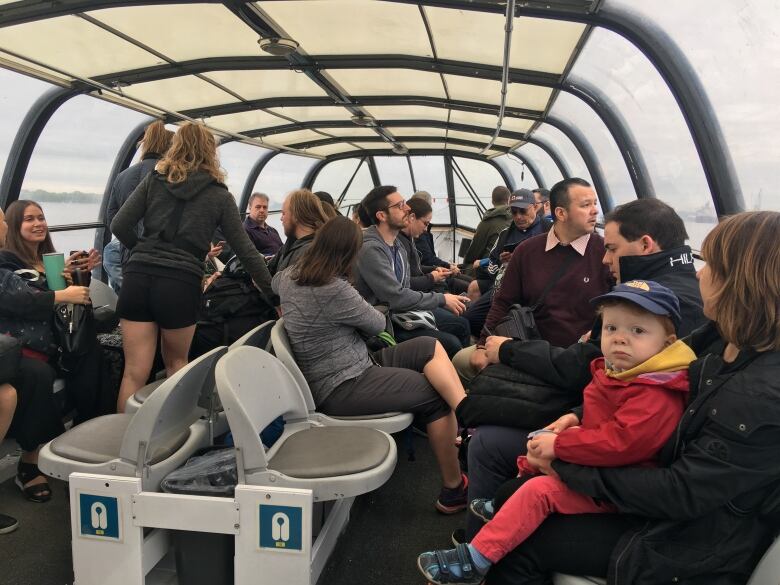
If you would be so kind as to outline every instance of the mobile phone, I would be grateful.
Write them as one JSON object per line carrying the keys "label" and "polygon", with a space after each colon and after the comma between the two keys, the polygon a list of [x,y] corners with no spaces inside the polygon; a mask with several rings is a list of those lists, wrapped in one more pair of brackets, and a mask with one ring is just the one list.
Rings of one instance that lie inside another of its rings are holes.
{"label": "mobile phone", "polygon": [[527,436],[527,438],[531,439],[538,435],[545,434],[554,434],[554,431],[547,429],[540,429],[530,432]]}
{"label": "mobile phone", "polygon": [[504,252],[508,252],[510,253],[514,251],[518,244],[516,243],[512,243],[514,244],[507,244],[502,247],[502,251]]}

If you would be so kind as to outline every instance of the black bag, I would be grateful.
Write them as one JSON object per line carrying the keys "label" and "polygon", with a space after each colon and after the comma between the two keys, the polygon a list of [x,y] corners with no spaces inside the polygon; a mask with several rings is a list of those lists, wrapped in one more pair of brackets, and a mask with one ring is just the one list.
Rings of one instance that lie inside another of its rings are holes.
{"label": "black bag", "polygon": [[277,315],[273,306],[253,284],[249,275],[241,269],[235,272],[225,273],[214,281],[203,294],[198,318],[196,331],[190,354],[190,360],[220,345],[228,345],[236,340],[255,327],[267,321],[276,319]]}
{"label": "black bag", "polygon": [[548,384],[531,375],[504,364],[492,364],[483,369],[471,382],[468,396],[457,406],[456,415],[461,426],[468,428],[483,425],[494,425],[533,430],[546,426],[571,409],[582,403],[582,391],[563,390]]}
{"label": "black bag", "polygon": [[15,377],[21,357],[21,344],[19,340],[9,335],[0,335],[0,384],[7,383]]}
{"label": "black bag", "polygon": [[96,331],[93,313],[91,305],[83,305],[65,303],[55,305],[54,313],[53,326],[58,339],[60,350],[64,356],[73,357],[79,357],[87,354],[96,343]]}
{"label": "black bag", "polygon": [[508,337],[522,341],[526,341],[541,338],[535,321],[534,312],[542,305],[545,298],[551,289],[565,273],[577,256],[572,255],[561,265],[559,269],[546,285],[536,302],[527,307],[516,303],[510,307],[505,317],[494,326],[494,334],[499,336]]}

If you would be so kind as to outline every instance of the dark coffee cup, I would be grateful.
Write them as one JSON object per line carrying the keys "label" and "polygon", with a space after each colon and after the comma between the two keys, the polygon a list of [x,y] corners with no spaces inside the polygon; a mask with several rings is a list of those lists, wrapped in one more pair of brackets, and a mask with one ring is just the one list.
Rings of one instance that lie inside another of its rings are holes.
{"label": "dark coffee cup", "polygon": [[73,270],[72,273],[73,284],[78,286],[82,286],[89,287],[91,282],[91,272],[84,270]]}

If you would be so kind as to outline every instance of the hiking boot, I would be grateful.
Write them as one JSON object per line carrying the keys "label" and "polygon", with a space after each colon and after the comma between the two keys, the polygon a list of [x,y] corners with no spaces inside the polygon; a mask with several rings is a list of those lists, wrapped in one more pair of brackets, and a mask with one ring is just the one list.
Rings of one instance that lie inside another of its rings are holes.
{"label": "hiking boot", "polygon": [[476,498],[469,503],[469,510],[472,514],[485,522],[489,522],[495,516],[494,503],[492,499]]}
{"label": "hiking boot", "polygon": [[18,528],[19,522],[14,518],[10,516],[4,514],[0,514],[0,534],[4,534],[12,532]]}
{"label": "hiking boot", "polygon": [[465,509],[468,503],[467,494],[468,479],[466,475],[462,475],[462,479],[460,485],[455,488],[450,488],[442,487],[438,499],[435,504],[436,509],[443,514],[453,514]]}

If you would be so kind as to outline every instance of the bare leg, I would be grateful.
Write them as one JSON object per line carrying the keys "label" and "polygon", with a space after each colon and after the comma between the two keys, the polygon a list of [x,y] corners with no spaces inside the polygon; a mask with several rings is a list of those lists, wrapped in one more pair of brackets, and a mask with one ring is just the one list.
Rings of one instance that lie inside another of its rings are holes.
{"label": "bare leg", "polygon": [[[423,372],[429,382],[454,411],[458,405],[465,396],[465,391],[454,367],[442,345],[437,340],[433,357],[424,367]],[[451,440],[454,439],[457,429],[455,428]]]}
{"label": "bare leg", "polygon": [[156,349],[158,328],[155,322],[139,322],[121,319],[121,325],[125,362],[125,366],[117,403],[117,412],[122,413],[129,398],[145,384],[149,377],[153,365]]}
{"label": "bare leg", "polygon": [[461,472],[457,456],[457,448],[454,441],[457,434],[457,422],[453,412],[428,424],[427,431],[430,444],[440,469],[444,486],[450,488],[459,487],[461,480]]}
{"label": "bare leg", "polygon": [[162,352],[162,356],[166,369],[167,376],[169,377],[185,366],[188,362],[188,354],[195,330],[195,325],[177,329],[161,329]]}
{"label": "bare leg", "polygon": [[2,384],[0,387],[0,441],[3,440],[12,422],[17,403],[17,396],[15,388],[9,384]]}

